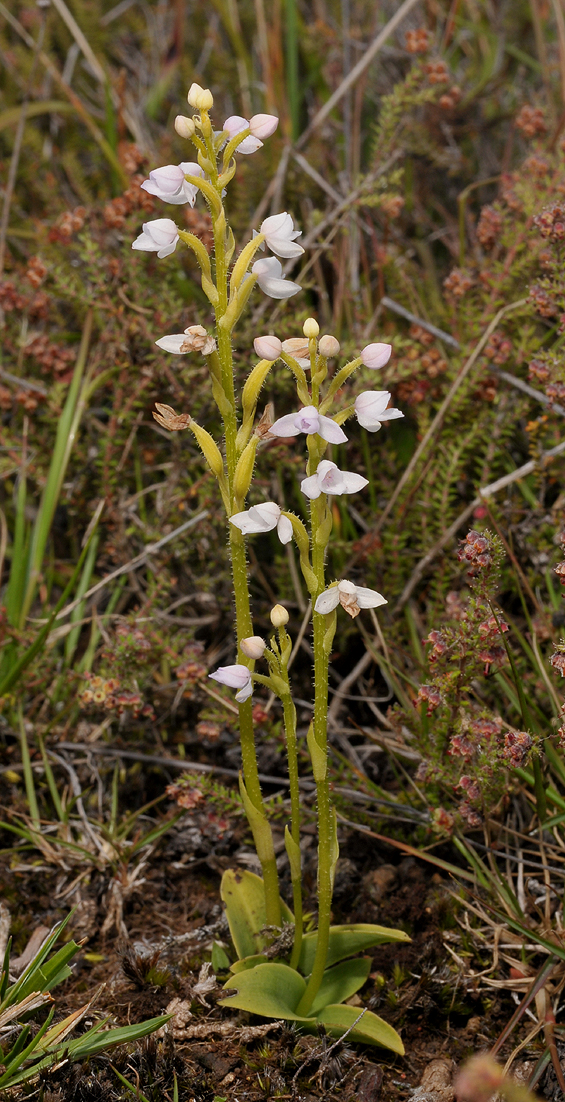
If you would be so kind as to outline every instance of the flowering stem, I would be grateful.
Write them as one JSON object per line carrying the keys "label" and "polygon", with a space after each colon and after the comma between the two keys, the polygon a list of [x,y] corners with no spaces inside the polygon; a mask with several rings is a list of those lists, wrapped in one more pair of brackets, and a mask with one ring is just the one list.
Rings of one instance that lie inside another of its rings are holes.
{"label": "flowering stem", "polygon": [[[226,220],[220,196],[220,213],[213,218],[215,257],[215,271],[218,303],[215,309],[222,386],[227,402],[221,413],[225,433],[227,474],[230,500],[233,504],[233,485],[237,459],[237,425],[231,332],[220,324],[228,305],[228,277],[226,257]],[[273,855],[261,861],[265,894],[266,924],[272,926],[281,926],[281,912],[278,876],[272,843],[272,834],[263,802],[256,756],[251,699],[239,705],[239,725],[244,777],[248,796],[261,815],[263,832],[269,833],[271,845],[266,847]],[[233,525],[229,525],[229,534],[238,644],[238,663],[249,665],[248,661],[239,648],[240,640],[253,634],[244,539],[242,533]]]}
{"label": "flowering stem", "polygon": [[[313,738],[323,756],[323,768],[316,767],[316,761],[312,758],[317,791],[318,825],[318,932],[315,958],[308,984],[297,1011],[301,1015],[308,1015],[321,984],[327,960],[331,918],[332,884],[332,826],[330,792],[327,771],[327,724],[329,649],[326,638],[328,619],[325,615],[313,611],[314,674],[315,692],[313,727]],[[312,596],[313,604],[325,586],[325,554],[331,528],[331,514],[328,514],[325,494],[313,501],[310,505],[312,549],[312,566],[317,582],[317,592]],[[313,474],[317,468],[319,460],[319,451],[316,437],[308,437],[310,464]]]}

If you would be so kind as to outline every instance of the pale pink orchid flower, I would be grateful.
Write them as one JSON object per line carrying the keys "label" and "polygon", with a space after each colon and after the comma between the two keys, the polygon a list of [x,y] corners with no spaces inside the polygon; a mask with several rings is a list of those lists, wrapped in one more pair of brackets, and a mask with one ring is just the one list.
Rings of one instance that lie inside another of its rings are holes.
{"label": "pale pink orchid flower", "polygon": [[197,163],[189,162],[183,162],[177,166],[169,165],[151,171],[148,179],[141,184],[142,189],[168,203],[179,205],[189,203],[193,208],[198,192],[197,186],[186,182],[185,174],[201,177],[205,177],[202,169]]}
{"label": "pale pink orchid flower", "polygon": [[322,614],[328,614],[337,608],[339,603],[352,618],[357,616],[361,609],[376,608],[388,602],[379,592],[363,587],[357,586],[349,580],[343,580],[323,592],[316,600],[314,610]]}
{"label": "pale pink orchid flower", "polygon": [[245,535],[249,534],[264,533],[276,529],[281,543],[286,544],[290,542],[293,532],[291,521],[284,515],[276,502],[266,502],[230,516],[230,523],[237,527]]}
{"label": "pale pink orchid flower", "polygon": [[334,420],[319,413],[315,406],[305,406],[299,412],[286,415],[275,421],[270,430],[271,435],[281,437],[293,437],[303,433],[310,435],[317,434],[325,440],[331,443],[341,443],[347,441],[347,437],[341,428]]}
{"label": "pale pink orchid flower", "polygon": [[171,219],[161,218],[144,223],[142,227],[143,232],[135,240],[132,244],[132,249],[136,250],[157,252],[158,258],[163,258],[173,253],[179,240],[177,227]]}
{"label": "pale pink orchid flower", "polygon": [[220,667],[214,672],[208,675],[209,677],[226,686],[238,689],[235,698],[241,704],[252,695],[253,688],[250,670],[245,666],[241,664],[233,664],[224,667]]}
{"label": "pale pink orchid flower", "polygon": [[274,299],[282,300],[290,298],[301,290],[301,286],[294,282],[284,278],[280,261],[275,257],[267,257],[256,261],[252,267],[252,273],[256,275],[259,286],[263,292]]}
{"label": "pale pink orchid flower", "polygon": [[394,408],[387,408],[392,394],[387,391],[366,391],[359,394],[355,400],[355,414],[359,424],[370,432],[377,432],[382,426],[382,422],[400,418],[405,415],[399,410]]}
{"label": "pale pink orchid flower", "polygon": [[286,211],[279,214],[270,216],[263,220],[260,226],[260,233],[264,234],[266,244],[271,251],[281,258],[294,258],[305,252],[302,246],[297,243],[296,238],[300,236],[302,231],[295,229],[292,217]]}
{"label": "pale pink orchid flower", "polygon": [[301,491],[310,499],[317,499],[322,493],[337,495],[356,493],[365,487],[368,483],[368,479],[356,473],[341,471],[336,464],[328,460],[321,460],[315,474],[301,481]]}

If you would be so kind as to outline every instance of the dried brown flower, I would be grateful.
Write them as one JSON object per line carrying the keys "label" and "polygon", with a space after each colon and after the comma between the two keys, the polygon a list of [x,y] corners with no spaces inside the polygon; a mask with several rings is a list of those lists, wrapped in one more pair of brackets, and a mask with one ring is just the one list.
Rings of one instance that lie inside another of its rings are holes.
{"label": "dried brown flower", "polygon": [[179,431],[189,427],[192,419],[189,414],[176,414],[172,407],[160,403],[156,403],[156,408],[157,412],[153,411],[153,417],[161,426],[170,431]]}

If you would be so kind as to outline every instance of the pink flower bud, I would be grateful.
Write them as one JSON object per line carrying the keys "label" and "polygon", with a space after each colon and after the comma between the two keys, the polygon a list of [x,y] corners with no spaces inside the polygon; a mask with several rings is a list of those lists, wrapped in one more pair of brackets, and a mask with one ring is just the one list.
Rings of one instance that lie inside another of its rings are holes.
{"label": "pink flower bud", "polygon": [[271,136],[277,129],[279,120],[277,116],[266,114],[255,114],[249,121],[249,127],[252,135],[257,138],[262,140]]}
{"label": "pink flower bud", "polygon": [[277,359],[280,355],[282,350],[282,343],[276,336],[268,335],[255,338],[254,343],[254,349],[256,354],[262,359],[273,361]]}
{"label": "pink flower bud", "polygon": [[361,358],[364,365],[369,368],[374,370],[379,369],[386,365],[391,356],[392,346],[384,343],[373,343],[366,346],[361,352]]}
{"label": "pink flower bud", "polygon": [[325,335],[320,338],[319,345],[319,351],[322,356],[326,358],[331,358],[337,356],[340,351],[340,343],[333,335]]}

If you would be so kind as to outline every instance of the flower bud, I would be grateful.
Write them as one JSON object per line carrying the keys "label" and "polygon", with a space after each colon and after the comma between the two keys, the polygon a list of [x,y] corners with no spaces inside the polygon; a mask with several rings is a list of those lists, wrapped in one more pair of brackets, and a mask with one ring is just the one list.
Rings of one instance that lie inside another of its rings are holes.
{"label": "flower bud", "polygon": [[310,339],[317,338],[319,334],[319,326],[317,322],[314,318],[307,318],[303,325],[303,333],[306,338]]}
{"label": "flower bud", "polygon": [[192,118],[178,114],[175,119],[174,125],[177,133],[181,138],[190,139],[195,134],[195,124]]}
{"label": "flower bud", "polygon": [[286,625],[289,619],[289,613],[282,605],[278,604],[271,609],[270,616],[272,625],[276,628],[280,628]]}
{"label": "flower bud", "polygon": [[360,353],[363,364],[367,367],[374,370],[379,369],[386,365],[391,356],[392,348],[391,344],[379,343],[372,343],[364,347]]}
{"label": "flower bud", "polygon": [[262,657],[266,647],[265,641],[261,637],[255,636],[242,639],[240,643],[240,648],[244,655],[249,658],[255,660],[259,659]]}
{"label": "flower bud", "polygon": [[322,356],[326,358],[331,358],[337,356],[340,351],[340,343],[333,335],[323,335],[319,342],[319,351]]}
{"label": "flower bud", "polygon": [[204,89],[196,83],[193,83],[189,90],[187,98],[190,105],[199,110],[204,111],[209,111],[213,105],[213,97],[210,89]]}
{"label": "flower bud", "polygon": [[255,338],[254,343],[254,349],[257,355],[262,359],[270,361],[274,361],[280,356],[282,349],[282,343],[276,336],[268,335]]}
{"label": "flower bud", "polygon": [[251,117],[249,121],[249,128],[251,133],[254,137],[262,140],[271,136],[277,128],[279,120],[277,116],[266,114],[258,114]]}

